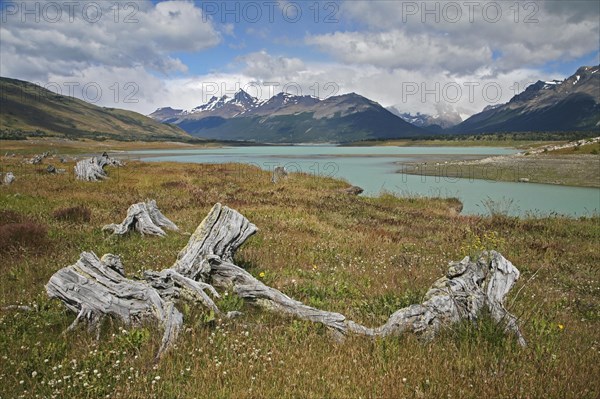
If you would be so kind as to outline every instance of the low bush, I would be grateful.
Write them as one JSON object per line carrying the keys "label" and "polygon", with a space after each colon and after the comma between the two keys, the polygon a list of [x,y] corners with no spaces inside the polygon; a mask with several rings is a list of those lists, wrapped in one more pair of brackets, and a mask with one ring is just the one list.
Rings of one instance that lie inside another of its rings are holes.
{"label": "low bush", "polygon": [[25,222],[23,223],[11,223],[0,225],[0,253],[7,253],[13,250],[17,250],[24,247],[31,248],[44,248],[44,244],[47,236],[47,230],[45,226],[31,222]]}
{"label": "low bush", "polygon": [[75,207],[62,208],[58,209],[53,212],[53,217],[57,220],[64,221],[68,221],[78,223],[88,223],[91,219],[91,210],[84,206],[80,205]]}

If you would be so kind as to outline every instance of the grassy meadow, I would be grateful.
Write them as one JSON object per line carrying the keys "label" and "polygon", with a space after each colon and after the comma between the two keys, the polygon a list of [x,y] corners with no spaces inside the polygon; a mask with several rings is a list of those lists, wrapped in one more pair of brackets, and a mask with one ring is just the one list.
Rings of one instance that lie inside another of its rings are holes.
{"label": "grassy meadow", "polygon": [[[377,198],[351,196],[339,192],[346,182],[305,174],[294,174],[274,185],[268,173],[240,164],[215,165],[131,162],[121,168],[108,168],[110,179],[96,183],[79,182],[72,177],[73,163],[59,164],[58,159],[47,158],[42,165],[26,165],[21,155],[1,158],[2,171],[13,171],[17,179],[11,186],[0,186],[0,307],[17,304],[32,306],[33,311],[0,310],[0,398],[140,398],[598,398],[600,394],[600,217],[523,219],[503,216],[456,216],[456,200],[403,198],[386,193]],[[244,316],[231,320],[216,319],[198,305],[180,303],[186,321],[176,347],[156,363],[154,359],[162,333],[152,324],[132,328],[107,319],[98,340],[83,327],[65,335],[61,334],[76,317],[60,303],[48,300],[43,286],[57,269],[75,263],[82,251],[120,254],[128,276],[139,278],[144,270],[160,270],[170,266],[194,230],[216,201],[238,210],[260,229],[237,253],[236,263],[283,292],[310,305],[340,312],[357,321],[372,326],[381,324],[397,309],[420,301],[427,288],[446,271],[448,262],[485,249],[496,249],[520,269],[522,276],[506,305],[518,317],[529,346],[522,349],[484,314],[476,326],[466,322],[443,331],[433,342],[423,342],[411,334],[397,338],[375,339],[351,336],[337,343],[322,326],[270,314],[247,305],[228,292],[217,302],[222,311],[241,310]],[[123,220],[129,204],[155,198],[162,212],[179,226],[183,233],[169,233],[165,239],[133,235],[112,238],[101,231],[102,225]],[[67,169],[67,174],[51,175],[44,172],[48,163]]]}

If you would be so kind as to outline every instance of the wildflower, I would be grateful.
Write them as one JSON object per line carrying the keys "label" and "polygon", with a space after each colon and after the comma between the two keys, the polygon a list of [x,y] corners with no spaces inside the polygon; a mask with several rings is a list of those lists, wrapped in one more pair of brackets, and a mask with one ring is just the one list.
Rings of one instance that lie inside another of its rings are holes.
{"label": "wildflower", "polygon": [[158,381],[162,378],[161,377],[157,375],[157,377],[156,375],[154,379],[157,381]]}
{"label": "wildflower", "polygon": [[561,330],[565,329],[564,328],[564,325],[562,324],[558,324],[558,328]]}
{"label": "wildflower", "polygon": [[267,274],[263,271],[264,272],[260,272],[259,275],[260,278],[264,278],[266,275]]}
{"label": "wildflower", "polygon": [[35,378],[37,375],[38,374],[37,371],[33,371],[31,374],[32,378]]}

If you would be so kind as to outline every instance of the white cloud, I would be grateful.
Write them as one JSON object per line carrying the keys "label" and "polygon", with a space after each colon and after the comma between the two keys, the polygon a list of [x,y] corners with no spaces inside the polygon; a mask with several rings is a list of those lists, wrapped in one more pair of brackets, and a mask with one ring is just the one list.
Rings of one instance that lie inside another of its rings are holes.
{"label": "white cloud", "polygon": [[[409,59],[424,60],[432,68],[454,72],[469,72],[493,64],[496,71],[506,73],[515,68],[540,66],[550,61],[569,61],[598,50],[598,39],[600,35],[600,3],[587,1],[535,1],[507,2],[482,0],[475,2],[438,1],[432,2],[410,1],[350,1],[341,3],[341,14],[357,22],[363,27],[353,32],[337,32],[330,34],[308,36],[305,41],[345,62],[365,63],[386,67],[401,67],[419,69],[423,64],[411,63]],[[355,50],[357,57],[353,59],[351,52]]]}
{"label": "white cloud", "polygon": [[[154,87],[157,80],[152,73],[186,72],[188,68],[181,60],[170,55],[175,52],[197,52],[214,46],[221,42],[221,33],[211,20],[203,16],[202,11],[191,2],[181,1],[167,1],[156,4],[147,1],[121,2],[117,14],[114,2],[103,2],[79,3],[71,9],[60,2],[13,3],[31,10],[40,7],[37,15],[22,14],[23,9],[3,15],[3,23],[0,32],[2,44],[0,48],[0,70],[2,75],[37,82],[61,82],[77,80],[81,86],[91,82],[104,82],[107,76],[118,81],[134,81],[149,87]],[[60,14],[56,14],[56,7],[43,8],[50,3],[60,6]],[[230,32],[232,28],[225,26],[223,32]],[[92,5],[84,12],[87,3]],[[152,95],[151,89],[145,95]],[[103,6],[98,13],[98,5]]]}
{"label": "white cloud", "polygon": [[453,72],[470,72],[479,65],[489,64],[492,59],[492,50],[487,46],[474,45],[464,46],[457,45],[447,36],[424,34],[408,34],[403,31],[395,29],[383,32],[337,32],[330,34],[307,36],[306,44],[313,45],[347,63],[358,64],[369,64],[389,68],[423,69],[430,65],[445,70]]}
{"label": "white cloud", "polygon": [[298,72],[306,69],[305,63],[298,58],[294,58],[279,56],[271,56],[264,50],[252,53],[237,58],[237,61],[243,64],[242,70],[246,75],[253,76],[257,79],[269,79],[273,78],[280,79],[289,79],[297,74]]}

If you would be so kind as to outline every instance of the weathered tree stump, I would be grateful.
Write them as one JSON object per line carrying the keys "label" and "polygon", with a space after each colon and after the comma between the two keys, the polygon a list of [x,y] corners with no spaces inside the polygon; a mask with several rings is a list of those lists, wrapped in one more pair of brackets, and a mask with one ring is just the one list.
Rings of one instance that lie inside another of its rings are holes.
{"label": "weathered tree stump", "polygon": [[74,169],[77,180],[90,181],[96,181],[104,179],[108,176],[107,175],[103,168],[108,165],[113,166],[122,166],[122,163],[118,160],[109,157],[106,152],[100,157],[94,157],[82,160],[76,163]]}
{"label": "weathered tree stump", "polygon": [[5,174],[4,175],[2,180],[3,184],[8,185],[12,184],[14,182],[15,178],[14,174],[12,172],[8,172]]}
{"label": "weathered tree stump", "polygon": [[121,224],[112,224],[106,225],[101,229],[104,231],[109,231],[116,235],[123,235],[133,230],[138,232],[143,235],[154,235],[163,237],[167,235],[161,227],[178,232],[178,227],[161,213],[156,204],[156,200],[147,200],[146,202],[137,203],[130,206],[127,211],[127,215]]}
{"label": "weathered tree stump", "polygon": [[[100,259],[93,253],[83,252],[77,263],[60,270],[53,275],[46,286],[47,293],[52,298],[58,298],[71,310],[79,314],[66,331],[72,330],[82,321],[86,321],[90,330],[94,330],[99,334],[100,323],[104,317],[109,316],[120,320],[126,324],[137,325],[147,319],[154,319],[159,321],[164,330],[159,356],[174,342],[183,323],[183,317],[172,301],[180,295],[179,286],[183,286],[186,293],[193,294],[214,309],[214,302],[201,290],[206,286],[197,282],[188,282],[186,278],[173,271],[164,271],[158,276],[151,276],[150,282],[129,280],[124,275],[124,269],[119,258],[111,254],[106,254]],[[157,283],[162,279],[162,284]]]}
{"label": "weathered tree stump", "polygon": [[365,191],[360,187],[358,186],[353,186],[339,190],[343,193],[350,195],[359,195]]}
{"label": "weathered tree stump", "polygon": [[276,183],[280,181],[282,179],[288,176],[288,173],[283,166],[276,166],[274,170],[271,179],[272,183]]}
{"label": "weathered tree stump", "polygon": [[61,174],[65,173],[65,169],[59,169],[57,168],[53,165],[48,165],[47,169],[46,167],[46,172],[50,174]]}
{"label": "weathered tree stump", "polygon": [[35,164],[40,164],[43,160],[45,158],[49,156],[51,154],[48,152],[44,152],[44,153],[36,155],[30,159],[26,161],[27,163],[37,165]]}
{"label": "weathered tree stump", "polygon": [[348,319],[340,313],[326,311],[307,306],[268,286],[234,263],[233,257],[237,249],[258,229],[236,210],[216,204],[191,237],[185,248],[181,251],[172,267],[159,272],[146,272],[144,282],[126,280],[120,260],[113,255],[105,255],[100,261],[91,253],[83,253],[79,262],[56,273],[47,285],[49,295],[60,299],[71,309],[79,313],[74,323],[86,318],[94,327],[103,316],[114,316],[130,324],[144,318],[155,318],[166,329],[159,355],[172,344],[183,321],[181,314],[173,305],[175,299],[182,298],[196,301],[219,314],[219,309],[204,291],[208,290],[214,297],[219,297],[214,287],[233,290],[236,295],[267,310],[323,324],[340,336],[350,333],[372,336],[386,336],[412,332],[429,339],[433,338],[440,329],[462,320],[476,320],[482,310],[487,309],[496,322],[503,324],[506,331],[515,334],[520,345],[526,345],[518,326],[517,319],[504,308],[504,299],[519,277],[519,270],[495,250],[483,252],[476,260],[466,257],[459,262],[451,262],[446,275],[435,282],[426,294],[422,303],[409,306],[393,313],[385,324],[374,328],[363,326]]}

